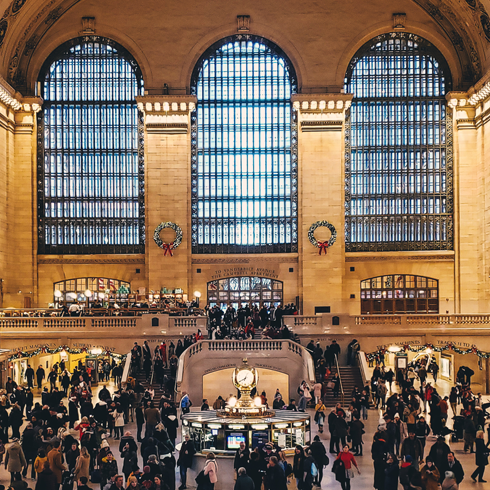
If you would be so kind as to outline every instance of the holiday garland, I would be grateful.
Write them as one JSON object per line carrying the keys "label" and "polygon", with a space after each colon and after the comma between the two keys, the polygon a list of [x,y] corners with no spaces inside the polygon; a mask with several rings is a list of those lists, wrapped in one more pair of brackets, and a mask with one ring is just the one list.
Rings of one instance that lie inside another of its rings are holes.
{"label": "holiday garland", "polygon": [[[158,246],[164,250],[164,255],[167,255],[167,251],[171,257],[173,255],[172,250],[176,249],[180,245],[182,241],[183,235],[182,229],[176,224],[171,222],[162,222],[155,229],[153,237],[155,242]],[[160,236],[160,232],[165,228],[169,228],[174,230],[176,234],[176,237],[174,241],[170,243],[166,243],[161,240]]]}
{"label": "holiday garland", "polygon": [[[308,231],[308,237],[311,244],[319,249],[319,253],[321,256],[322,251],[327,255],[327,248],[331,247],[335,242],[337,237],[337,233],[335,228],[330,222],[324,221],[317,221],[311,225]],[[331,238],[327,241],[319,241],[315,239],[314,232],[319,227],[327,227],[331,233]]]}
{"label": "holiday garland", "polygon": [[[461,349],[450,342],[440,346],[435,346],[429,343],[424,345],[419,345],[413,346],[409,344],[404,344],[402,348],[404,352],[410,351],[411,352],[418,353],[423,351],[426,349],[430,349],[434,352],[453,351],[454,353],[466,355],[467,354],[473,354],[477,355],[480,359],[486,359],[490,358],[490,353],[485,352],[481,351],[474,345],[468,349]],[[379,355],[383,355],[390,352],[385,348],[377,350],[379,351],[365,354],[368,361],[377,359]]]}
{"label": "holiday garland", "polygon": [[[75,354],[90,353],[88,347],[83,347],[79,349],[73,349],[66,346],[60,346],[51,350],[49,347],[44,346],[30,352],[18,350],[15,354],[8,358],[8,361],[12,361],[21,358],[30,358],[37,355],[42,354],[55,354],[64,351],[70,354]],[[119,354],[106,350],[103,355],[109,356],[120,357],[123,361],[126,357],[125,353],[124,355]]]}

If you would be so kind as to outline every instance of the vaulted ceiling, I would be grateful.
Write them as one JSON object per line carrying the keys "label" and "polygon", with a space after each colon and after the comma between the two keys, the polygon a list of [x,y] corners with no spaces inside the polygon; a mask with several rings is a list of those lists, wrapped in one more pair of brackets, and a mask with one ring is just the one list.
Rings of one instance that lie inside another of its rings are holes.
{"label": "vaulted ceiling", "polygon": [[[455,89],[467,88],[479,80],[490,68],[488,57],[490,50],[490,0],[366,0],[361,3],[348,0],[313,0],[306,2],[278,1],[269,2],[278,9],[278,19],[287,19],[283,11],[291,7],[291,16],[293,24],[304,15],[313,15],[312,10],[316,9],[327,18],[337,19],[338,12],[343,9],[346,23],[356,30],[356,16],[359,16],[359,24],[369,28],[370,21],[374,31],[379,28],[378,21],[380,5],[384,5],[387,15],[391,16],[399,7],[409,18],[414,17],[420,25],[424,23],[427,32],[433,31],[452,48],[459,65],[459,77]],[[101,12],[107,2],[107,9],[114,8],[109,0],[0,0],[0,74],[13,86],[25,95],[33,92],[33,84],[28,75],[34,54],[45,43],[54,43],[52,34],[56,29],[58,38],[65,22],[68,29],[72,29],[73,11],[90,15],[95,11]],[[230,3],[223,0],[210,0],[198,3],[194,0],[139,0],[120,0],[116,3],[121,11],[128,10],[123,24],[117,19],[117,28],[138,43],[136,31],[131,31],[132,23],[138,23],[138,13],[140,9],[150,20],[156,42],[159,31],[171,29],[169,24],[181,22],[182,36],[185,36],[186,16],[201,16],[203,25],[207,22],[204,8],[215,9],[214,17],[221,14],[220,2],[224,11],[230,8]],[[248,0],[244,0],[241,5],[232,7],[241,9],[234,15],[255,12],[254,19],[260,21],[259,9],[268,8]],[[295,28],[290,25],[273,25],[276,32]],[[103,22],[109,26],[111,16],[109,12]],[[230,21],[228,17],[216,23],[222,25]],[[357,8],[346,12],[350,2]],[[146,29],[140,22],[138,26],[139,31]],[[190,21],[189,30],[197,30]],[[330,27],[326,26],[325,33],[326,38]],[[371,20],[369,9],[373,6]],[[78,22],[77,31],[82,29]],[[315,32],[315,37],[323,34]]]}

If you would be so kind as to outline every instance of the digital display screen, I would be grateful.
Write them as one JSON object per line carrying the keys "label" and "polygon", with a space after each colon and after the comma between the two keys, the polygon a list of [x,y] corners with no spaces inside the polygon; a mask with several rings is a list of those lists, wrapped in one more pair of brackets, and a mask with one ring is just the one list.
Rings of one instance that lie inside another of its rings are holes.
{"label": "digital display screen", "polygon": [[240,443],[242,442],[246,443],[246,436],[241,433],[232,433],[227,436],[227,448],[230,449],[239,449],[240,447]]}

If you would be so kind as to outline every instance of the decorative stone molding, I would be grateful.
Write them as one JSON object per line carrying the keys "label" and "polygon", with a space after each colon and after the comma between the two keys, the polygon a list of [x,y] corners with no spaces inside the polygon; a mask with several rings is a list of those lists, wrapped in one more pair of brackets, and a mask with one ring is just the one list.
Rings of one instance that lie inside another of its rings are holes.
{"label": "decorative stone molding", "polygon": [[449,92],[446,96],[448,106],[453,109],[453,116],[457,126],[458,130],[467,129],[475,129],[475,116],[476,114],[475,105],[471,103],[467,92]]}
{"label": "decorative stone molding", "polygon": [[248,15],[238,15],[237,18],[237,32],[240,33],[249,32],[250,30],[250,16]]}
{"label": "decorative stone molding", "polygon": [[20,110],[22,107],[22,103],[16,96],[15,92],[12,87],[11,87],[0,77],[0,101],[8,107],[10,107],[16,111]]}
{"label": "decorative stone molding", "polygon": [[261,262],[288,263],[298,263],[298,256],[286,257],[276,257],[272,258],[268,257],[257,257],[256,256],[249,258],[244,257],[242,258],[222,258],[192,257],[192,264],[245,264]]}
{"label": "decorative stone molding", "polygon": [[347,253],[345,258],[345,262],[359,262],[382,261],[449,261],[454,262],[454,255],[392,255],[388,256],[380,254],[374,255],[351,256]]}
{"label": "decorative stone molding", "polygon": [[318,131],[341,131],[345,117],[345,111],[350,107],[352,99],[352,94],[342,94],[297,94],[292,96],[293,108],[298,112],[300,127],[303,132]]}
{"label": "decorative stone molding", "polygon": [[190,124],[190,113],[195,110],[197,101],[196,96],[184,95],[160,95],[156,96],[150,95],[136,97],[138,109],[145,115],[145,125],[147,133],[174,134],[184,134],[188,133]]}
{"label": "decorative stone molding", "polygon": [[393,16],[393,27],[394,31],[400,31],[405,30],[406,26],[406,14],[404,13],[394,13]]}
{"label": "decorative stone molding", "polygon": [[83,17],[81,23],[82,21],[82,30],[78,32],[81,35],[92,35],[96,33],[95,26],[95,17]]}
{"label": "decorative stone molding", "polygon": [[67,258],[63,257],[45,258],[39,255],[37,262],[38,264],[47,265],[77,264],[81,265],[100,264],[138,264],[143,265],[145,264],[145,260],[144,256],[135,258],[131,257],[115,257],[113,258],[109,257],[103,258],[92,256],[85,258],[81,257],[77,258]]}

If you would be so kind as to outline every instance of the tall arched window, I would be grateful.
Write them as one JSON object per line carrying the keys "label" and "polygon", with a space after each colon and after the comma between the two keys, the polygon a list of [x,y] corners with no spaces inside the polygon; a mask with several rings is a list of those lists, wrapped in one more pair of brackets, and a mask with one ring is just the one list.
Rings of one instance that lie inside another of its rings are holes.
{"label": "tall arched window", "polygon": [[389,33],[375,38],[361,48],[352,60],[346,75],[345,90],[354,95],[346,127],[346,157],[345,162],[346,184],[346,251],[361,251],[445,250],[452,248],[453,235],[452,168],[452,121],[446,107],[445,95],[451,86],[450,72],[444,59],[438,50],[427,41],[415,35],[406,33]]}
{"label": "tall arched window", "polygon": [[279,48],[263,38],[238,35],[220,41],[207,50],[196,65],[191,82],[192,91],[197,97],[197,108],[192,122],[192,244],[194,253],[258,253],[297,252],[297,130],[291,103],[291,94],[296,91],[296,78],[294,69],[286,56]]}
{"label": "tall arched window", "polygon": [[54,51],[45,63],[40,74],[41,93],[44,100],[43,109],[39,116],[38,147],[38,251],[42,254],[144,253],[144,185],[143,128],[134,97],[143,94],[143,82],[140,69],[131,55],[122,47],[107,39],[96,37],[85,37],[67,42]]}

